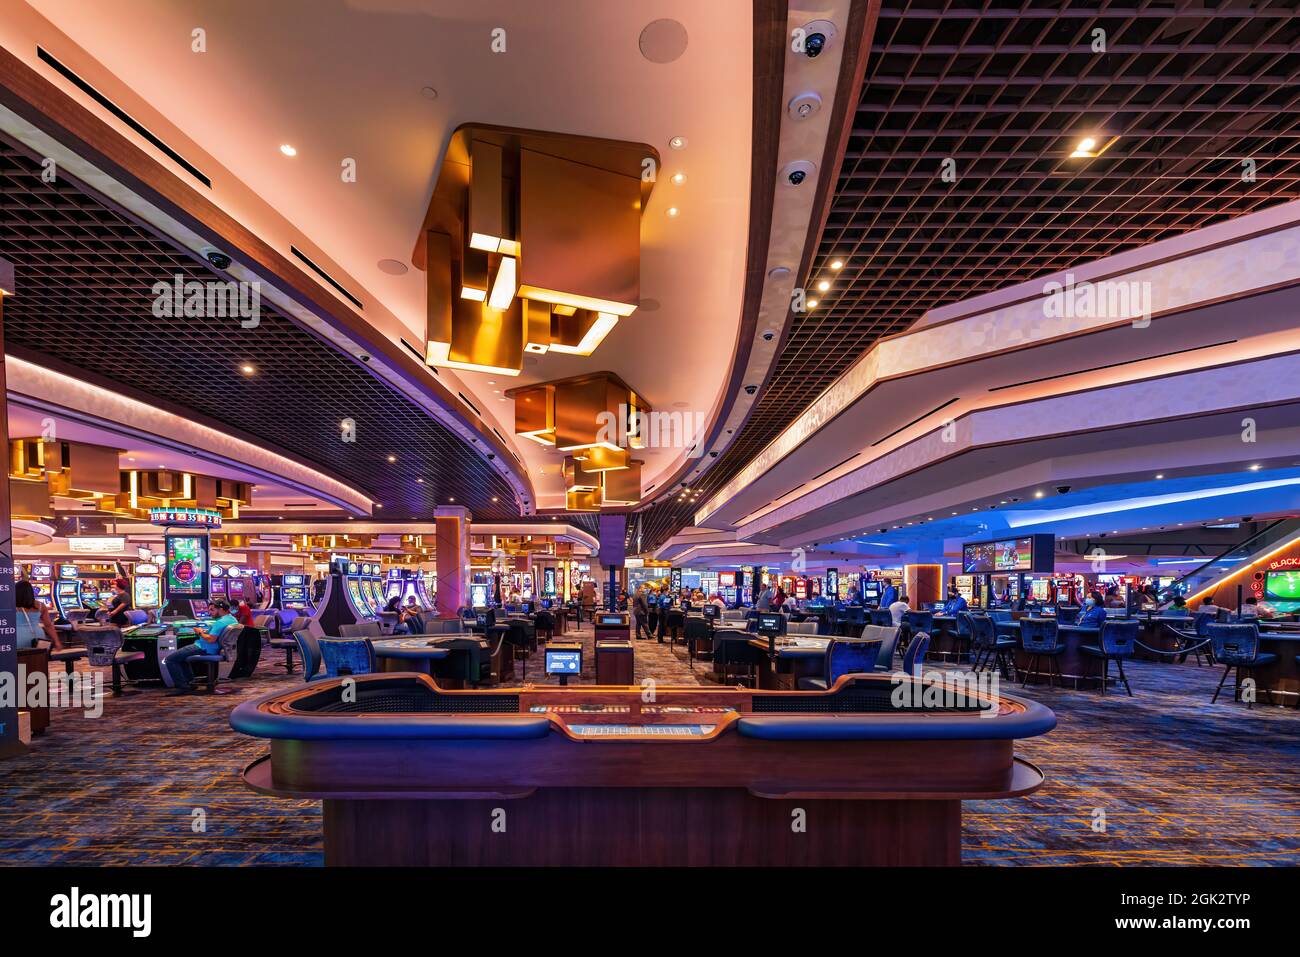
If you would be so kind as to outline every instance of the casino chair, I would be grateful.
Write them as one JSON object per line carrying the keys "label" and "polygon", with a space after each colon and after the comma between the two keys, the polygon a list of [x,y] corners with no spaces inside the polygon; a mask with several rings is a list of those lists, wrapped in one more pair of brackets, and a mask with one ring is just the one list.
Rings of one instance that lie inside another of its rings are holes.
{"label": "casino chair", "polygon": [[[1234,701],[1240,700],[1240,688],[1242,669],[1251,670],[1271,664],[1278,660],[1277,654],[1259,652],[1260,636],[1257,624],[1229,624],[1212,622],[1208,626],[1209,636],[1213,644],[1214,656],[1217,663],[1225,665],[1225,670],[1212,699],[1212,704],[1216,702],[1229,673],[1236,669],[1237,674],[1234,683]],[[1247,702],[1249,708],[1253,708],[1253,695]]]}
{"label": "casino chair", "polygon": [[520,675],[521,679],[526,677],[526,667],[528,658],[531,652],[536,650],[536,644],[535,633],[531,638],[526,625],[531,624],[515,618],[510,618],[503,623],[508,627],[504,634],[504,640],[512,650],[512,660],[523,662]]}
{"label": "casino chair", "polygon": [[121,669],[128,663],[144,660],[146,656],[145,652],[124,650],[122,646],[124,639],[121,631],[117,626],[80,624],[74,626],[74,633],[83,643],[89,664],[93,667],[111,667],[111,688],[114,697],[132,695],[139,692],[123,690]]}
{"label": "casino chair", "polygon": [[1058,624],[1075,624],[1081,611],[1081,606],[1063,605],[1057,605],[1057,611],[1056,620]]}
{"label": "casino chair", "polygon": [[929,643],[929,635],[922,632],[914,635],[909,643],[903,658],[903,671],[910,676],[917,676],[920,670],[918,666],[924,662]]}
{"label": "casino chair", "polygon": [[802,691],[826,691],[844,674],[866,674],[877,670],[881,659],[886,653],[892,658],[892,647],[887,651],[883,647],[882,642],[876,639],[843,639],[833,638],[828,642],[823,667],[823,678],[805,677],[798,679],[796,688]]}
{"label": "casino chair", "polygon": [[701,616],[692,615],[685,618],[684,629],[684,642],[687,648],[689,664],[693,671],[696,654],[699,650],[697,646],[701,643],[710,642],[712,631],[709,625],[709,620]]}
{"label": "casino chair", "polygon": [[339,637],[346,638],[381,638],[384,634],[382,626],[378,621],[363,621],[350,624],[339,625]]}
{"label": "casino chair", "polygon": [[988,667],[991,658],[996,665],[1002,677],[1008,680],[1014,680],[1014,662],[1012,652],[1016,645],[1015,639],[998,637],[993,618],[982,615],[969,615],[972,640],[972,649],[974,656],[971,670],[978,672]]}
{"label": "casino chair", "polygon": [[1058,625],[1057,620],[1021,618],[1019,622],[1021,637],[1021,647],[1029,659],[1023,675],[1022,687],[1026,686],[1031,675],[1035,674],[1041,660],[1046,658],[1048,663],[1047,680],[1050,688],[1054,674],[1059,679],[1061,675],[1059,663],[1059,657],[1066,647],[1058,642]]}
{"label": "casino chair", "polygon": [[372,640],[368,637],[356,638],[326,638],[318,641],[325,678],[334,678],[355,675],[373,674],[376,670],[376,658]]}
{"label": "casino chair", "polygon": [[886,609],[875,609],[870,611],[870,623],[879,626],[892,626],[892,613]]}
{"label": "casino chair", "polygon": [[554,640],[555,622],[554,616],[547,610],[540,610],[534,616],[533,622],[535,634],[539,642],[544,641],[548,642]]}
{"label": "casino chair", "polygon": [[[309,620],[306,616],[295,616],[288,625],[289,637],[283,637],[284,627],[283,619],[281,622],[280,635],[269,638],[269,646],[274,649],[284,651],[285,655],[285,668],[286,674],[293,674],[293,653],[300,649],[300,644],[294,636],[298,630],[307,628]],[[305,668],[306,658],[303,658]]]}
{"label": "casino chair", "polygon": [[749,644],[753,637],[749,632],[732,629],[717,629],[713,634],[712,659],[714,672],[720,675],[720,682],[726,685],[733,666],[744,666],[746,673],[746,680],[756,680],[756,668],[767,660],[767,652]]}
{"label": "casino chair", "polygon": [[206,654],[194,655],[187,659],[192,669],[200,665],[204,672],[196,677],[205,683],[208,694],[223,694],[229,691],[217,689],[220,679],[220,669],[223,664],[234,661],[237,654],[238,641],[245,627],[237,623],[226,627],[218,637],[219,651],[215,654]]}
{"label": "casino chair", "polygon": [[1079,649],[1082,653],[1103,659],[1103,674],[1101,684],[1101,693],[1106,694],[1109,675],[1109,664],[1113,659],[1117,665],[1120,679],[1123,683],[1129,696],[1133,696],[1123,669],[1123,661],[1133,657],[1136,651],[1136,640],[1140,623],[1135,620],[1116,621],[1108,620],[1103,622],[1100,632],[1098,645],[1082,645]]}
{"label": "casino chair", "polygon": [[[1194,631],[1196,636],[1194,644],[1201,645],[1211,640],[1209,626],[1217,622],[1217,616],[1213,613],[1197,613],[1192,619]],[[1195,652],[1199,666],[1201,662],[1202,648],[1197,647]],[[1181,663],[1185,661],[1188,653],[1182,653],[1176,660]],[[1215,661],[1212,649],[1208,654],[1211,665]],[[1209,648],[1213,649],[1212,640]]]}
{"label": "casino chair", "polygon": [[669,638],[670,647],[683,637],[686,615],[681,609],[673,608],[664,612],[664,628]]}
{"label": "casino chair", "polygon": [[875,670],[887,672],[892,669],[893,658],[897,650],[903,628],[890,625],[886,626],[865,625],[859,638],[879,642],[879,652],[875,664]]}
{"label": "casino chair", "polygon": [[910,610],[903,614],[903,627],[908,641],[911,635],[924,632],[928,635],[933,632],[933,613],[928,611]]}
{"label": "casino chair", "polygon": [[818,621],[814,618],[796,622],[792,621],[787,624],[787,635],[817,636],[819,634],[818,627]]}
{"label": "casino chair", "polygon": [[306,626],[307,619],[301,618],[295,622],[302,622],[302,627],[292,630],[292,639],[300,655],[303,665],[304,680],[309,683],[324,677],[318,674],[322,661],[322,656],[319,645],[319,640]]}
{"label": "casino chair", "polygon": [[486,640],[496,642],[492,648],[485,648],[481,640],[476,636],[454,637],[439,640],[438,647],[447,649],[451,654],[445,659],[431,663],[434,677],[463,683],[474,688],[493,682],[492,659],[500,653],[502,672],[496,679],[503,680],[512,673],[513,654],[504,654],[507,631],[501,630],[494,639],[490,637]]}

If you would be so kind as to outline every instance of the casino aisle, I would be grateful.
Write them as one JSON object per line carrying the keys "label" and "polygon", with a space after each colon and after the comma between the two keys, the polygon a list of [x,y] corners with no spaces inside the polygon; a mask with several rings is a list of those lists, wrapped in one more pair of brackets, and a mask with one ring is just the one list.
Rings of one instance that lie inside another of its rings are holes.
{"label": "casino aisle", "polygon": [[[662,644],[652,640],[633,641],[635,683],[639,683],[650,677],[660,684],[681,685],[698,685],[709,684],[703,679],[709,664],[697,661],[692,671],[682,642],[671,646],[666,639]],[[596,683],[594,627],[585,620],[580,628],[571,626],[566,634],[557,637],[556,641],[581,642],[583,647],[583,683]],[[526,681],[541,685],[559,685],[559,676],[544,676],[541,649],[546,646],[540,644],[539,651],[531,656],[526,665]],[[521,662],[516,662],[514,681],[505,683],[501,687],[514,687],[523,684],[525,679],[521,675]]]}

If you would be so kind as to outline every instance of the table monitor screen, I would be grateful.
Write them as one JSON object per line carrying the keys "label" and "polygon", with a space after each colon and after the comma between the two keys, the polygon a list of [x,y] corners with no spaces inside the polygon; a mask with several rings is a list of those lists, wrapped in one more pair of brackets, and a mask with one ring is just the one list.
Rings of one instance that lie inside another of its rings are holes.
{"label": "table monitor screen", "polygon": [[720,615],[721,608],[713,603],[708,603],[702,606],[704,617],[712,619],[717,619]]}
{"label": "table monitor screen", "polygon": [[604,627],[620,627],[625,624],[624,617],[620,614],[600,614],[598,617],[598,624]]}
{"label": "table monitor screen", "polygon": [[495,625],[495,609],[479,610],[476,615],[476,627],[483,629],[491,628]]}
{"label": "table monitor screen", "polygon": [[784,616],[778,613],[758,613],[757,630],[761,634],[774,635],[784,634],[786,630],[786,621]]}
{"label": "table monitor screen", "polygon": [[581,649],[565,650],[557,650],[547,649],[545,653],[545,673],[549,675],[580,675],[582,670],[582,653]]}

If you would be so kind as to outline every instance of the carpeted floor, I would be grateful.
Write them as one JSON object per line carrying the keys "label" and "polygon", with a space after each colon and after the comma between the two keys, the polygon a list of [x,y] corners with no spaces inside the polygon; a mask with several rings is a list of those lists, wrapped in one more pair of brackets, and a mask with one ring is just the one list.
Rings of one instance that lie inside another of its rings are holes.
{"label": "carpeted floor", "polygon": [[[1300,865],[1300,710],[1210,701],[1218,669],[1136,662],[1128,668],[1136,697],[1036,688],[1012,692],[1040,699],[1057,712],[1060,726],[1047,736],[1019,743],[1018,752],[1044,770],[1048,783],[1031,797],[997,802],[966,802],[963,829],[964,859],[971,864],[1219,865]],[[104,715],[92,720],[75,711],[54,711],[50,728],[23,758],[0,763],[0,865],[319,865],[322,861],[317,804],[264,798],[243,788],[238,771],[265,750],[264,742],[240,737],[227,726],[228,711],[240,700],[297,685],[300,678],[284,676],[277,656],[264,657],[257,675],[228,696],[167,698],[155,690],[105,702]],[[644,641],[636,644],[637,677],[675,684],[703,681],[704,665],[692,672],[681,649]],[[585,680],[592,681],[591,628],[583,626]],[[529,680],[543,680],[535,658],[528,669]]]}

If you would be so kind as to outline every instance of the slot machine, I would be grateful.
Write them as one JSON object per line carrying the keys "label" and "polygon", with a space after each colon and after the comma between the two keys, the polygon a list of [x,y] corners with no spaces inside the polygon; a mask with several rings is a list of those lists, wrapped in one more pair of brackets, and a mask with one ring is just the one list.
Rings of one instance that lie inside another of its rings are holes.
{"label": "slot machine", "polygon": [[251,605],[251,590],[247,576],[248,571],[237,566],[228,567],[225,574],[226,584],[226,596],[233,607],[241,602],[247,602]]}
{"label": "slot machine", "polygon": [[30,567],[29,580],[32,585],[36,598],[48,607],[54,605],[53,565],[49,563],[32,563]]}
{"label": "slot machine", "polygon": [[83,609],[82,593],[78,567],[71,563],[62,563],[57,566],[57,576],[54,595],[55,607],[60,618],[68,620],[68,611]]}
{"label": "slot machine", "polygon": [[159,565],[152,563],[137,563],[134,568],[134,573],[132,577],[132,601],[134,609],[145,610],[155,609],[161,606],[161,569]]}
{"label": "slot machine", "polygon": [[312,607],[308,596],[307,579],[303,574],[286,573],[282,575],[278,598],[280,609],[289,609],[310,611]]}
{"label": "slot machine", "polygon": [[227,569],[223,566],[213,564],[210,569],[210,577],[209,600],[214,600],[218,598],[228,599],[227,577]]}
{"label": "slot machine", "polygon": [[405,602],[408,580],[407,575],[402,569],[392,568],[388,570],[385,582],[384,597],[385,604],[395,596]]}

